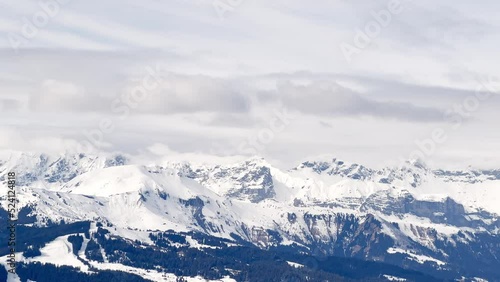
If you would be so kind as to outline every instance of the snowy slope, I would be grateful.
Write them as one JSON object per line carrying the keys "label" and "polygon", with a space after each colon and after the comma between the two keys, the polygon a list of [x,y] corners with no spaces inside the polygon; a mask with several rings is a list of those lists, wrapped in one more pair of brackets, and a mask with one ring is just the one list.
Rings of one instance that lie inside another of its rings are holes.
{"label": "snowy slope", "polygon": [[112,155],[96,155],[74,154],[49,155],[41,153],[11,152],[1,152],[0,169],[0,180],[4,181],[6,173],[13,171],[17,174],[16,180],[19,185],[49,189],[52,188],[57,188],[64,183],[81,174],[92,171],[114,166],[120,166],[126,164],[129,160],[123,155],[118,154]]}
{"label": "snowy slope", "polygon": [[[149,243],[148,234],[152,230],[185,232],[194,231],[229,239],[235,235],[262,248],[280,245],[286,246],[295,245],[311,252],[355,257],[376,260],[389,260],[393,257],[406,256],[410,262],[444,268],[455,259],[453,252],[461,244],[469,247],[467,256],[484,256],[479,250],[495,243],[500,233],[500,206],[496,202],[500,195],[500,183],[493,171],[446,172],[431,169],[418,162],[409,162],[401,167],[378,170],[336,159],[305,162],[288,171],[279,170],[261,158],[252,158],[243,162],[218,164],[180,163],[173,162],[145,165],[130,165],[123,156],[95,156],[73,155],[52,157],[44,155],[12,154],[8,159],[0,161],[0,178],[13,169],[20,177],[18,190],[21,207],[28,207],[39,225],[57,222],[94,221],[110,224],[113,233],[123,237]],[[491,257],[497,257],[496,250],[492,250]]]}
{"label": "snowy slope", "polygon": [[[124,272],[138,275],[146,279],[153,281],[174,282],[178,281],[178,276],[170,273],[165,273],[153,270],[147,270],[116,263],[103,263],[89,260],[84,256],[86,245],[83,246],[77,257],[73,252],[73,247],[68,241],[69,235],[57,237],[54,241],[49,243],[44,247],[40,249],[41,255],[36,257],[28,258],[23,257],[22,253],[17,253],[17,258],[18,262],[28,263],[32,262],[49,263],[58,266],[68,266],[76,268],[85,273],[93,273],[89,270],[89,266],[98,270],[111,270]],[[186,281],[191,282],[204,281],[209,282],[213,280],[207,280],[200,277],[183,277]],[[236,280],[227,277],[217,281],[232,282]],[[13,281],[20,281],[15,275],[11,275],[9,278]],[[6,257],[0,257],[0,261],[5,261]]]}

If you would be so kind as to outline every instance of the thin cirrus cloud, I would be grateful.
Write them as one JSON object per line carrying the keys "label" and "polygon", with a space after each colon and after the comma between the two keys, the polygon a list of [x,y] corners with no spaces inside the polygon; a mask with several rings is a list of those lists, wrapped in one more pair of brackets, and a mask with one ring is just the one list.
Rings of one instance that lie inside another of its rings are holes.
{"label": "thin cirrus cloud", "polygon": [[[297,85],[290,82],[278,83],[276,90],[268,92],[267,96],[251,96],[258,91],[234,81],[204,76],[192,76],[173,74],[168,74],[157,89],[149,93],[149,98],[134,107],[133,113],[140,114],[160,114],[165,115],[179,113],[211,112],[215,113],[242,114],[265,107],[281,105],[289,109],[310,115],[337,117],[346,117],[369,116],[382,119],[393,119],[402,121],[427,122],[442,121],[444,113],[437,108],[416,106],[410,103],[387,101],[378,101],[363,96],[334,82],[315,82],[305,85]],[[52,80],[47,80],[42,83],[39,91],[30,97],[30,109],[34,111],[67,112],[97,112],[106,113],[110,112],[114,99],[88,93],[82,88],[68,82]],[[130,87],[125,87],[123,94],[130,94]],[[219,116],[218,121],[224,123],[224,118]]]}
{"label": "thin cirrus cloud", "polygon": [[438,121],[442,121],[444,113],[437,108],[416,106],[410,103],[389,101],[378,101],[363,96],[350,89],[341,86],[334,82],[318,82],[307,85],[296,85],[288,82],[279,84],[279,98],[284,105],[292,109],[294,109],[306,114],[334,116],[368,116],[385,119],[386,118],[404,121],[426,122]]}
{"label": "thin cirrus cloud", "polygon": [[250,102],[247,96],[236,87],[224,80],[205,76],[191,76],[168,74],[155,89],[146,92],[146,99],[140,101],[133,97],[133,88],[138,85],[130,82],[119,91],[120,95],[112,96],[95,93],[87,93],[84,88],[70,82],[53,80],[45,80],[37,91],[30,96],[30,110],[37,112],[48,112],[71,113],[79,112],[118,113],[113,111],[114,105],[128,106],[131,114],[168,114],[201,112],[244,113],[250,109]]}
{"label": "thin cirrus cloud", "polygon": [[[85,138],[80,130],[94,130],[101,117],[116,118],[112,106],[116,99],[123,100],[143,76],[146,68],[162,64],[163,80],[148,98],[132,109],[128,120],[115,119],[116,130],[104,138],[114,150],[136,150],[160,142],[179,152],[210,151],[214,141],[225,149],[255,136],[273,117],[274,110],[284,107],[297,117],[263,152],[275,157],[296,158],[310,153],[351,152],[363,157],[372,154],[386,155],[398,148],[413,150],[413,138],[426,138],[443,118],[443,112],[473,96],[476,88],[482,81],[475,78],[499,73],[499,65],[492,62],[500,39],[494,28],[500,24],[495,8],[499,3],[488,0],[488,5],[446,0],[440,2],[439,9],[431,0],[407,1],[403,12],[392,17],[392,21],[348,63],[339,47],[344,42],[353,44],[357,30],[363,30],[373,19],[373,13],[386,8],[389,1],[316,1],[312,4],[297,0],[245,1],[228,12],[222,21],[209,1],[157,0],[90,1],[68,1],[33,38],[27,39],[15,53],[5,35],[0,42],[0,124],[12,138],[0,138],[0,149],[18,145],[41,148],[53,142],[51,136],[64,140]],[[496,129],[498,99],[491,98],[471,114],[471,119],[458,130],[450,132],[450,145],[458,152],[472,151],[471,144],[489,138],[494,144],[500,137],[487,135]],[[0,12],[0,34],[20,34],[24,18],[30,18],[41,9],[38,1],[3,0]],[[42,143],[21,142],[22,138],[35,140],[45,134]],[[483,130],[474,130],[480,123]],[[376,131],[379,139],[373,138]]]}

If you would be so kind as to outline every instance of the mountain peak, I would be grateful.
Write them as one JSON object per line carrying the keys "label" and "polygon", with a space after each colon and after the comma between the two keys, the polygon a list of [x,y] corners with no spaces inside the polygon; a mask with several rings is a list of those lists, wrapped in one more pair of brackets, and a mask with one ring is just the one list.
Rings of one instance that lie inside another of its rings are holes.
{"label": "mountain peak", "polygon": [[406,161],[405,164],[415,167],[419,169],[425,170],[429,170],[429,169],[427,165],[424,160],[420,159],[410,159]]}

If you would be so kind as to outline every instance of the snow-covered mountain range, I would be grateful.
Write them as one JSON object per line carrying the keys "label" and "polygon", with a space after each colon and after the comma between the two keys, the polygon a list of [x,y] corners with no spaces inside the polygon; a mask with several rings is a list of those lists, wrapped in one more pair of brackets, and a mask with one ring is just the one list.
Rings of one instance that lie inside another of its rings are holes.
{"label": "snow-covered mountain range", "polygon": [[[420,162],[408,162],[397,168],[373,169],[362,165],[335,159],[310,160],[288,170],[280,170],[261,158],[252,158],[239,163],[218,165],[180,162],[164,162],[146,165],[133,164],[123,155],[105,155],[91,156],[82,154],[54,156],[43,154],[14,153],[0,161],[0,181],[5,184],[7,172],[16,171],[20,216],[32,219],[32,224],[39,226],[85,221],[103,223],[113,235],[153,245],[149,235],[154,232],[197,232],[227,240],[238,240],[252,244],[262,249],[287,248],[317,256],[339,256],[386,263],[431,274],[435,276],[500,281],[500,204],[500,170],[475,170],[451,171],[432,169]],[[1,203],[6,210],[5,194]]]}

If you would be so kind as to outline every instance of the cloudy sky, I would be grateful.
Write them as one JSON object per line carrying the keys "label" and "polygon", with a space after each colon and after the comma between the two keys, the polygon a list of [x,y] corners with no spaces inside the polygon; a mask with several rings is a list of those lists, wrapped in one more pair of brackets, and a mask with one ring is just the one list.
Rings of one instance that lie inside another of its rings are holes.
{"label": "cloudy sky", "polygon": [[283,167],[295,166],[299,161],[321,155],[333,156],[374,166],[398,163],[401,159],[422,158],[432,166],[500,168],[500,139],[499,122],[500,66],[496,55],[500,39],[497,1],[483,1],[480,6],[469,1],[401,1],[319,0],[314,2],[293,0],[126,0],[94,1],[48,0],[38,1],[0,0],[0,149],[26,151],[120,151],[135,155],[148,154],[179,157],[210,155],[224,156],[245,155],[260,155]]}

